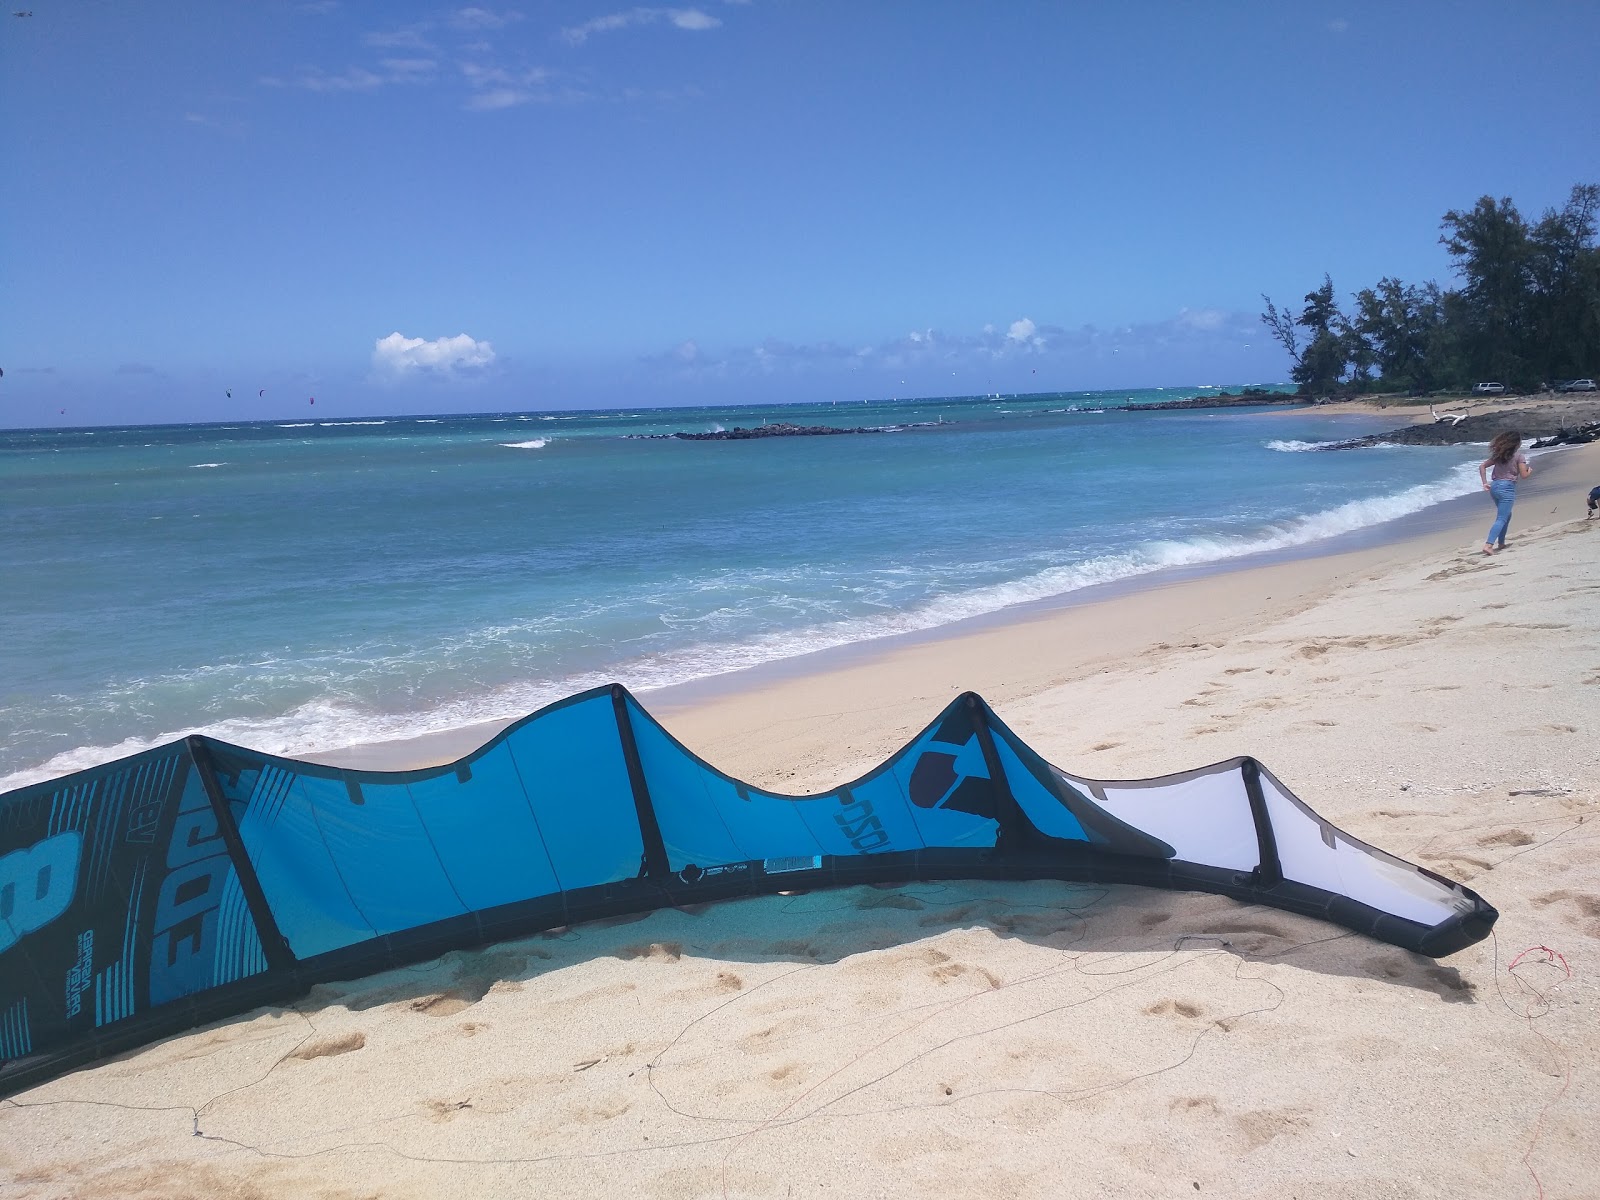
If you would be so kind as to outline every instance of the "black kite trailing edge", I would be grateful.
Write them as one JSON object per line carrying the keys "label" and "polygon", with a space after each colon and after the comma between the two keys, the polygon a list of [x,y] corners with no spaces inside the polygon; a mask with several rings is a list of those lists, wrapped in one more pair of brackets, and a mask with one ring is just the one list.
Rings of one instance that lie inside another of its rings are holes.
{"label": "black kite trailing edge", "polygon": [[263,754],[198,735],[0,797],[0,1091],[10,1091],[180,1030],[302,994],[317,982],[356,977],[465,947],[621,913],[804,888],[951,878],[1054,879],[1200,890],[1318,918],[1425,955],[1446,956],[1487,936],[1498,913],[1470,889],[1360,842],[1321,819],[1253,758],[1240,758],[1157,779],[1115,782],[1073,777],[1041,759],[972,692],[959,697],[905,748],[861,779],[818,796],[795,797],[755,788],[717,771],[678,742],[619,685],[578,694],[528,716],[452,765],[398,773],[346,770]]}

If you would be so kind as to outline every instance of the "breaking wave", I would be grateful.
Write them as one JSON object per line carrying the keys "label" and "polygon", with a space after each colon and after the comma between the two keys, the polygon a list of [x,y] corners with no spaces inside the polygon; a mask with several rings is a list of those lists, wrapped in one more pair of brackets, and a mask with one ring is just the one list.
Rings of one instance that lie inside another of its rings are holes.
{"label": "breaking wave", "polygon": [[[797,628],[741,636],[731,628],[711,636],[715,622],[706,620],[707,636],[683,645],[548,677],[522,679],[480,689],[406,712],[383,712],[348,698],[322,698],[294,705],[280,715],[227,718],[197,731],[275,754],[295,755],[366,743],[392,741],[488,722],[514,719],[572,693],[618,679],[638,693],[709,678],[826,649],[929,630],[1025,604],[1046,602],[1098,585],[1123,581],[1173,568],[1203,566],[1259,553],[1292,548],[1397,519],[1478,489],[1475,464],[1466,463],[1431,482],[1235,532],[1149,540],[1121,551],[1047,567],[1018,578],[938,596],[897,610],[809,622]],[[113,745],[85,746],[58,753],[38,765],[0,776],[0,792],[132,754],[197,730],[183,728],[156,737],[129,739]],[[538,448],[548,439],[502,444],[512,448]],[[483,636],[494,641],[498,632],[485,629]],[[290,672],[300,676],[305,663]]]}

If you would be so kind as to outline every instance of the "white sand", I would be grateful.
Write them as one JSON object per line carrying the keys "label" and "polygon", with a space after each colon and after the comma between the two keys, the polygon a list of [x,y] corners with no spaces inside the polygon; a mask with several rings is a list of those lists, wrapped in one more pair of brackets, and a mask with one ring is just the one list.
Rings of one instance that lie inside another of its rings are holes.
{"label": "white sand", "polygon": [[[1600,522],[1582,522],[1582,492],[1600,480],[1600,450],[1583,447],[1546,460],[1519,500],[1510,549],[1490,560],[1476,554],[1489,503],[1464,526],[1397,545],[1218,576],[856,658],[825,674],[762,676],[737,693],[650,706],[697,751],[735,774],[797,792],[827,787],[882,760],[961,689],[976,688],[1043,754],[1070,770],[1096,776],[1149,775],[1252,752],[1317,810],[1360,837],[1469,883],[1502,911],[1497,937],[1438,964],[1311,920],[1198,894],[1046,883],[954,883],[853,889],[721,904],[526,939],[319,991],[294,1006],[208,1028],[25,1092],[0,1106],[0,1186],[7,1197],[547,1196],[732,1197],[1517,1197],[1600,1196],[1600,867],[1595,864],[1600,666]],[[1526,956],[1513,976],[1510,961],[1538,944],[1564,955],[1573,977]]]}

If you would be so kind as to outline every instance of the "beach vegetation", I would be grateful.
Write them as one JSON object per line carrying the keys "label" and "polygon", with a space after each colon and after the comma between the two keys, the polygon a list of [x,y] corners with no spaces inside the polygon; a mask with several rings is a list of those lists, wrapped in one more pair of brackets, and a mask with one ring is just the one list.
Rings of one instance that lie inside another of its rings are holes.
{"label": "beach vegetation", "polygon": [[1565,379],[1596,373],[1600,351],[1600,184],[1575,185],[1566,203],[1530,223],[1509,197],[1482,196],[1472,207],[1443,214],[1440,240],[1451,256],[1457,286],[1447,289],[1432,281],[1413,285],[1389,276],[1353,294],[1348,310],[1338,305],[1331,277],[1307,295],[1299,316],[1278,308],[1266,294],[1261,319],[1292,359],[1292,377],[1303,395],[1423,393],[1465,389],[1481,379],[1502,380],[1518,391],[1539,390]]}

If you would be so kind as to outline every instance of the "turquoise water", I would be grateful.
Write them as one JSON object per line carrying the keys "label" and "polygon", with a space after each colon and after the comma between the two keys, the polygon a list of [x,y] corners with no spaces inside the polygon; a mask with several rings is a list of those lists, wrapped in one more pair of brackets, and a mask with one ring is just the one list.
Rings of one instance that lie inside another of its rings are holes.
{"label": "turquoise water", "polygon": [[[1387,422],[1249,410],[1127,413],[1123,392],[808,406],[613,411],[0,432],[0,559],[7,575],[0,611],[0,789],[99,761],[197,729],[268,751],[292,753],[512,716],[591,684],[617,679],[640,691],[833,646],[922,629],[1114,580],[1314,541],[1400,516],[1474,488],[1474,447],[1301,452],[1316,442],[1384,428]],[[859,436],[695,443],[647,435],[757,425],[764,420],[875,427]],[[1140,401],[1203,394],[1201,388],[1132,393]]]}

